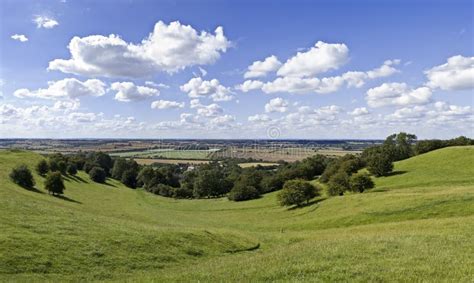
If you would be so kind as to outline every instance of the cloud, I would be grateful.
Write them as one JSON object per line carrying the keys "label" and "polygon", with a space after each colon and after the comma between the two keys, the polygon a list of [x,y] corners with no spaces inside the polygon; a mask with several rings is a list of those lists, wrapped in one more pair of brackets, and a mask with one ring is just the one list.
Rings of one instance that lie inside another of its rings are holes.
{"label": "cloud", "polygon": [[170,88],[170,86],[162,83],[156,83],[152,81],[145,81],[145,85],[146,85],[156,88],[166,88],[166,89]]}
{"label": "cloud", "polygon": [[55,19],[50,17],[41,15],[38,15],[33,18],[33,22],[35,23],[37,28],[44,28],[49,29],[53,28],[59,24]]}
{"label": "cloud", "polygon": [[28,39],[25,35],[21,34],[15,34],[10,37],[14,40],[16,40],[21,42],[25,42],[29,40]]}
{"label": "cloud", "polygon": [[410,88],[407,84],[403,83],[384,83],[377,87],[369,89],[367,92],[366,98],[367,102],[370,107],[397,106],[407,106],[417,104],[426,104],[430,102],[432,94],[432,91],[427,87],[420,87],[416,89]]}
{"label": "cloud", "polygon": [[231,123],[235,122],[235,117],[230,115],[225,114],[227,115],[218,116],[214,118],[210,119],[209,124],[210,122],[211,127],[225,128],[229,128],[231,125]]}
{"label": "cloud", "polygon": [[80,106],[80,104],[79,100],[71,100],[69,101],[56,101],[53,107],[54,109],[68,111],[77,110]]}
{"label": "cloud", "polygon": [[259,123],[263,123],[271,121],[271,119],[268,115],[264,114],[257,114],[255,115],[247,117],[249,122]]}
{"label": "cloud", "polygon": [[437,66],[425,71],[428,81],[427,85],[432,88],[439,88],[443,90],[461,90],[474,89],[474,57],[465,57],[458,55],[448,58],[447,63]]}
{"label": "cloud", "polygon": [[281,77],[277,78],[273,81],[267,82],[263,84],[262,89],[265,93],[277,93],[281,92],[296,93],[309,93],[313,92],[323,94],[335,92],[339,90],[343,87],[353,87],[360,88],[365,84],[366,80],[389,76],[399,71],[392,66],[399,64],[400,60],[386,60],[382,66],[366,72],[354,71],[350,71],[338,76],[318,78],[314,77],[309,78],[303,77]]}
{"label": "cloud", "polygon": [[138,101],[142,100],[159,95],[159,90],[157,89],[144,86],[138,86],[131,82],[115,82],[111,84],[111,90],[117,91],[115,98],[116,100],[124,102]]}
{"label": "cloud", "polygon": [[246,80],[245,82],[241,84],[236,86],[235,88],[243,92],[248,92],[252,90],[260,89],[263,87],[264,83],[260,81],[256,80]]}
{"label": "cloud", "polygon": [[184,102],[181,103],[176,101],[160,100],[156,100],[158,101],[153,101],[151,104],[151,108],[154,109],[163,109],[178,108],[182,108],[186,105],[185,104]]}
{"label": "cloud", "polygon": [[221,85],[217,79],[213,79],[209,81],[203,80],[199,77],[190,79],[186,84],[180,86],[181,91],[187,92],[189,97],[192,98],[209,97],[213,99],[213,101],[228,101],[234,98],[230,89]]}
{"label": "cloud", "polygon": [[213,103],[214,104],[206,105],[201,105],[197,107],[197,114],[201,116],[208,117],[213,117],[223,113],[223,109],[217,104]]}
{"label": "cloud", "polygon": [[267,75],[268,73],[276,71],[280,67],[282,63],[280,62],[276,56],[272,55],[264,59],[264,61],[256,61],[252,63],[253,64],[248,67],[248,71],[244,74],[244,78],[246,79],[250,78],[263,77]]}
{"label": "cloud", "polygon": [[359,107],[361,108],[356,108],[352,111],[347,113],[350,115],[353,116],[361,116],[370,114],[370,113],[367,109],[366,107]]}
{"label": "cloud", "polygon": [[288,109],[289,102],[288,101],[278,97],[278,98],[271,99],[265,106],[265,112],[269,113],[274,112],[278,112],[283,113],[287,111]]}
{"label": "cloud", "polygon": [[345,64],[348,60],[349,48],[344,44],[332,44],[319,41],[311,49],[305,52],[299,52],[293,57],[287,60],[278,71],[277,75],[285,77],[308,77],[336,69]]}
{"label": "cloud", "polygon": [[48,70],[58,70],[62,72],[90,76],[123,77],[131,77],[135,78],[148,76],[161,71],[167,72],[171,74],[190,66],[212,64],[229,48],[231,44],[224,35],[222,27],[216,27],[214,34],[203,31],[199,33],[189,25],[183,25],[177,21],[167,25],[160,20],[155,26],[153,32],[139,44],[128,43],[116,35],[111,34],[107,37],[100,35],[93,35],[85,37],[74,37],[68,45],[71,55],[71,59],[55,59],[49,63]]}
{"label": "cloud", "polygon": [[48,88],[31,91],[25,88],[16,90],[13,95],[20,98],[35,98],[52,99],[77,98],[83,96],[96,96],[96,97],[104,95],[106,91],[105,88],[106,84],[101,81],[96,79],[90,79],[83,82],[78,80],[74,78],[65,78],[65,79],[57,81],[48,82]]}

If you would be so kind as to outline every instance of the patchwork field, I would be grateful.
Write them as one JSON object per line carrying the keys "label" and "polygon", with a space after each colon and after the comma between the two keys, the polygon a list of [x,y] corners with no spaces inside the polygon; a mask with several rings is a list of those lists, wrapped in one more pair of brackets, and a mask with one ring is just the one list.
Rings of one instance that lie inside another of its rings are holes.
{"label": "patchwork field", "polygon": [[400,162],[395,165],[396,173],[389,177],[376,179],[377,188],[369,192],[329,198],[325,196],[314,199],[310,205],[297,209],[278,207],[275,193],[268,194],[259,199],[245,202],[231,202],[226,199],[177,200],[156,196],[139,189],[132,190],[111,179],[104,185],[94,183],[81,171],[77,177],[67,179],[64,198],[50,197],[42,188],[43,179],[35,174],[38,189],[33,191],[22,189],[8,180],[10,168],[20,163],[27,163],[31,168],[42,156],[29,152],[0,151],[0,253],[0,281],[71,281],[206,282],[314,281],[393,282],[471,282],[474,277],[474,247],[472,240],[474,221],[474,147],[453,147],[435,151]]}
{"label": "patchwork field", "polygon": [[117,156],[129,158],[138,158],[159,159],[165,158],[168,159],[209,159],[214,152],[218,151],[218,149],[200,150],[186,150],[164,149],[150,149],[152,150],[136,151],[130,151],[126,152],[112,153],[111,156]]}

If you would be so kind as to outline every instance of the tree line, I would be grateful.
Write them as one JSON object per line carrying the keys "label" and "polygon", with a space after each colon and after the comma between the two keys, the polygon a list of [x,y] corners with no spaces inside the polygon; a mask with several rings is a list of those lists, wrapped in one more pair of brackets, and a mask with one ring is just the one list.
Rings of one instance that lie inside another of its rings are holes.
{"label": "tree line", "polygon": [[[103,152],[80,153],[71,155],[53,154],[38,162],[35,169],[39,175],[45,177],[45,189],[54,195],[64,194],[65,187],[62,176],[75,176],[78,170],[83,170],[94,182],[103,183],[110,177],[133,189],[140,187],[151,193],[166,197],[181,198],[213,198],[226,196],[231,201],[243,201],[258,198],[263,194],[279,190],[278,199],[281,205],[300,205],[321,194],[322,187],[308,182],[317,179],[320,184],[327,187],[327,191],[330,196],[343,195],[347,192],[362,192],[375,186],[370,176],[388,176],[393,171],[393,162],[443,147],[474,144],[472,139],[461,137],[449,140],[428,140],[418,141],[415,135],[402,132],[388,136],[382,144],[367,148],[359,155],[348,154],[337,158],[316,155],[292,163],[280,162],[279,166],[270,169],[260,166],[248,168],[240,168],[238,159],[227,159],[203,164],[190,171],[186,166],[166,164],[156,166],[140,165],[132,159],[114,158]],[[31,171],[23,164],[11,170],[10,178],[19,185],[30,189],[35,184]]]}

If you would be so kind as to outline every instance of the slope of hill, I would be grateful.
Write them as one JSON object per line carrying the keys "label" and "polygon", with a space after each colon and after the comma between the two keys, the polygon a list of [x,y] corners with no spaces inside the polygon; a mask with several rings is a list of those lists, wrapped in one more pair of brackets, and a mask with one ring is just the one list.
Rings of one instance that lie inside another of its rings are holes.
{"label": "slope of hill", "polygon": [[[379,188],[371,192],[316,200],[312,205],[298,209],[281,208],[276,203],[276,193],[269,194],[260,199],[238,203],[230,202],[225,199],[199,200],[175,200],[152,195],[142,190],[131,190],[112,180],[105,185],[94,184],[82,171],[76,178],[67,178],[65,196],[62,200],[48,195],[42,190],[42,178],[35,175],[39,192],[25,190],[11,183],[6,176],[15,164],[26,163],[31,167],[42,157],[29,152],[0,151],[0,280],[73,280],[190,281],[293,281],[297,280],[346,281],[444,281],[469,282],[474,276],[472,234],[474,223],[473,147],[443,149],[396,163],[395,169],[401,173],[375,180]],[[442,172],[451,174],[447,180],[439,176]],[[455,169],[451,169],[452,164],[463,164]]]}

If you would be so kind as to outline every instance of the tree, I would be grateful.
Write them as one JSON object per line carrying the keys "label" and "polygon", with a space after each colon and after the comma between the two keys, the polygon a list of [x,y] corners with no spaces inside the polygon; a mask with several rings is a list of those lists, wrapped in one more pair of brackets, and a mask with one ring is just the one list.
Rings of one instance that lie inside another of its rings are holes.
{"label": "tree", "polygon": [[153,185],[152,182],[155,175],[154,169],[150,166],[146,166],[142,168],[142,169],[139,173],[137,178],[139,182],[143,183],[143,185],[146,190],[150,189]]}
{"label": "tree", "polygon": [[107,154],[102,152],[94,152],[91,157],[91,160],[95,163],[99,165],[105,171],[107,176],[110,174],[110,170],[112,169],[113,165],[113,161],[111,157]]}
{"label": "tree", "polygon": [[44,159],[40,160],[36,166],[36,171],[39,175],[44,176],[46,175],[49,170],[49,167],[47,161]]}
{"label": "tree", "polygon": [[66,162],[61,160],[62,161],[60,161],[56,164],[58,164],[58,169],[61,173],[61,174],[65,175],[67,171],[67,164]]}
{"label": "tree", "polygon": [[96,167],[100,167],[100,165],[91,161],[86,161],[84,164],[83,169],[85,172],[89,174],[92,169],[92,168]]}
{"label": "tree", "polygon": [[224,176],[218,167],[211,167],[209,170],[206,166],[205,169],[198,171],[197,176],[193,185],[193,192],[194,196],[198,198],[207,197],[214,197],[222,195],[227,193],[231,190],[232,185]]}
{"label": "tree", "polygon": [[385,176],[389,174],[393,169],[393,165],[392,161],[390,157],[383,154],[383,153],[381,154],[375,155],[368,161],[367,166],[368,171],[372,174],[378,177],[381,176]]}
{"label": "tree", "polygon": [[52,172],[59,171],[58,161],[55,159],[49,158],[49,163],[48,161],[49,165],[48,163],[49,167],[48,165],[50,171]]}
{"label": "tree", "polygon": [[368,189],[370,189],[374,187],[374,183],[370,177],[367,173],[357,173],[359,174],[355,174],[350,177],[350,189],[353,191],[362,193],[364,191]]}
{"label": "tree", "polygon": [[129,169],[125,171],[124,171],[121,178],[121,182],[128,187],[131,188],[135,189],[136,188],[137,180],[137,172],[133,169]]}
{"label": "tree", "polygon": [[111,174],[112,178],[119,180],[122,178],[123,174],[127,169],[127,163],[125,159],[123,158],[117,158],[119,159],[115,159]]}
{"label": "tree", "polygon": [[77,173],[77,168],[75,164],[74,163],[70,163],[67,167],[67,173],[70,175],[76,175]]}
{"label": "tree", "polygon": [[349,179],[349,175],[346,172],[342,171],[338,171],[337,173],[332,176],[329,180],[328,185],[328,191],[329,195],[334,196],[339,195],[343,195],[346,190],[350,189]]}
{"label": "tree", "polygon": [[289,206],[293,205],[300,206],[305,202],[309,202],[309,200],[313,198],[319,194],[315,187],[306,181],[299,179],[290,180],[285,183],[282,189],[277,196],[280,205],[285,206]]}
{"label": "tree", "polygon": [[29,168],[25,165],[20,165],[14,168],[13,168],[9,175],[10,179],[15,183],[20,186],[26,188],[32,188],[35,184],[35,180],[34,182],[33,176]]}
{"label": "tree", "polygon": [[45,185],[45,189],[49,192],[47,193],[51,193],[54,195],[60,195],[64,193],[65,188],[62,177],[60,172],[51,172],[46,176]]}
{"label": "tree", "polygon": [[237,183],[237,185],[236,183],[230,192],[229,191],[228,198],[229,200],[238,201],[243,201],[258,198],[260,195],[259,191],[254,187],[252,186],[247,185],[244,183]]}
{"label": "tree", "polygon": [[106,173],[104,169],[100,167],[94,167],[89,171],[89,175],[91,179],[95,182],[102,183],[104,183],[106,179]]}

